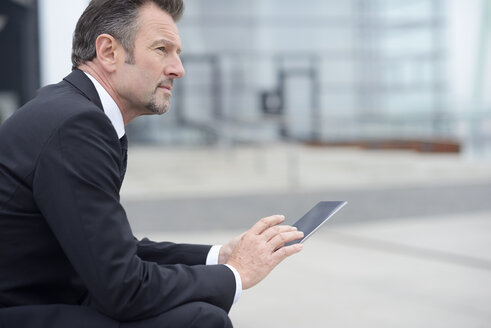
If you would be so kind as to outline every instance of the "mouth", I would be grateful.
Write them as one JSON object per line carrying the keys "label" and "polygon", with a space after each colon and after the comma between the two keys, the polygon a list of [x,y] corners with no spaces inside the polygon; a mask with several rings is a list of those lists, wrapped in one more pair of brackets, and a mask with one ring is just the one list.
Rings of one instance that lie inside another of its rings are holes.
{"label": "mouth", "polygon": [[158,88],[165,89],[171,91],[172,91],[173,87],[170,85],[159,85]]}

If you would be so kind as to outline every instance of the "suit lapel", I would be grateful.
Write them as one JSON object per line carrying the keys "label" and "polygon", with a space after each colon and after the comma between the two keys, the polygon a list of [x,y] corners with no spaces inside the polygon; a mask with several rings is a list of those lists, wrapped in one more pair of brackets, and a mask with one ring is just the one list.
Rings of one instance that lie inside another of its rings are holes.
{"label": "suit lapel", "polygon": [[[90,79],[86,75],[84,72],[78,69],[75,69],[67,76],[63,79],[84,94],[88,99],[102,110],[103,108],[100,98],[95,87]],[[122,160],[122,165],[120,169],[120,177],[122,183],[125,175],[127,162],[127,152],[128,144],[126,134],[120,140]]]}

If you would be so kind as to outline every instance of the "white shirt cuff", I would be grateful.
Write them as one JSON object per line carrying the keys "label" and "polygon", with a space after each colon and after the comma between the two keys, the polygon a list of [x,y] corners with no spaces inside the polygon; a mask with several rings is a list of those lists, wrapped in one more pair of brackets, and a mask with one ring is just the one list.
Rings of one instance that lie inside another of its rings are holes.
{"label": "white shirt cuff", "polygon": [[[222,246],[223,245],[214,245],[210,249],[206,259],[206,265],[214,265],[218,264],[219,253]],[[231,265],[225,264],[233,273],[235,278],[236,286],[236,290],[233,303],[234,304],[238,301],[242,293],[242,284],[240,276],[237,270],[233,267]]]}
{"label": "white shirt cuff", "polygon": [[237,303],[242,293],[242,284],[240,276],[237,270],[232,266],[228,264],[224,264],[229,268],[230,268],[233,273],[235,277],[236,285],[236,290],[234,298],[233,304]]}
{"label": "white shirt cuff", "polygon": [[218,264],[219,254],[222,245],[214,245],[210,249],[206,259],[206,265],[214,265]]}

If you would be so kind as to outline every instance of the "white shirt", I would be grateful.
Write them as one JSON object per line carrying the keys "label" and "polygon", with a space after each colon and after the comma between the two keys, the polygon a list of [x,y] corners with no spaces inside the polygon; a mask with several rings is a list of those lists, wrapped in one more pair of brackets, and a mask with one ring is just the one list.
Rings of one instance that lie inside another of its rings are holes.
{"label": "white shirt", "polygon": [[[118,138],[122,138],[125,134],[124,120],[121,112],[115,101],[98,81],[88,73],[84,72],[94,85],[101,101],[104,112],[110,120],[117,133]],[[206,260],[206,265],[217,265],[220,250],[223,245],[216,245],[211,247]],[[234,298],[234,305],[239,299],[242,292],[242,285],[240,276],[237,270],[233,267],[231,265],[225,264],[234,274],[236,283],[236,290]]]}
{"label": "white shirt", "polygon": [[117,133],[118,138],[122,138],[125,134],[125,130],[123,117],[121,112],[116,103],[113,99],[100,83],[93,77],[89,73],[84,72],[94,85],[96,89],[102,104],[104,112],[110,120]]}

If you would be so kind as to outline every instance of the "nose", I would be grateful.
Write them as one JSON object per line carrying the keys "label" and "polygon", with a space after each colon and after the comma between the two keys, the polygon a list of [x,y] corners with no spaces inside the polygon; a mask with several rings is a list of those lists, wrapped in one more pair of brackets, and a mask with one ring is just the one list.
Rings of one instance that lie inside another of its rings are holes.
{"label": "nose", "polygon": [[172,57],[172,59],[165,68],[164,71],[165,76],[168,76],[174,79],[178,79],[183,77],[185,75],[185,71],[181,60],[179,56],[180,55],[176,55]]}

